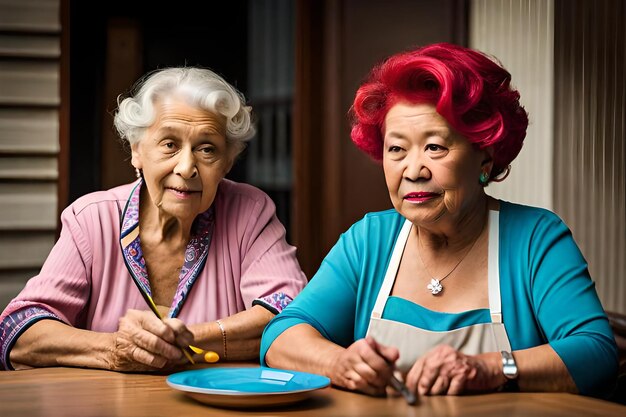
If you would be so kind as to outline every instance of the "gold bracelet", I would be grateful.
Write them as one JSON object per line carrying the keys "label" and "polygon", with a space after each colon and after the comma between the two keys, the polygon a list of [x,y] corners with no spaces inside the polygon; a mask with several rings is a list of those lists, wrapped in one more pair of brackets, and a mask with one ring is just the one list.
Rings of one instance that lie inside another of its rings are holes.
{"label": "gold bracelet", "polygon": [[222,335],[223,345],[223,360],[227,360],[227,345],[226,332],[224,327],[220,320],[215,320],[218,325],[220,329]]}

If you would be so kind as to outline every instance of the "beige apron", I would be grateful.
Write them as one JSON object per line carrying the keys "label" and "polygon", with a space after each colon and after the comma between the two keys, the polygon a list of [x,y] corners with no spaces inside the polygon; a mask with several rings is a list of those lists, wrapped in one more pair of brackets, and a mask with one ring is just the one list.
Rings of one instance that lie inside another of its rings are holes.
{"label": "beige apron", "polygon": [[367,334],[382,344],[398,347],[400,354],[399,359],[396,364],[397,369],[403,372],[407,372],[418,358],[437,345],[442,344],[448,345],[463,353],[471,355],[488,352],[511,351],[509,340],[502,322],[498,257],[499,251],[499,211],[490,211],[488,223],[489,231],[488,258],[488,284],[490,313],[492,322],[472,325],[457,329],[446,331],[432,331],[419,328],[411,325],[382,318],[382,313],[394,283],[396,276],[412,224],[406,220],[397,239],[385,277],[372,312]]}

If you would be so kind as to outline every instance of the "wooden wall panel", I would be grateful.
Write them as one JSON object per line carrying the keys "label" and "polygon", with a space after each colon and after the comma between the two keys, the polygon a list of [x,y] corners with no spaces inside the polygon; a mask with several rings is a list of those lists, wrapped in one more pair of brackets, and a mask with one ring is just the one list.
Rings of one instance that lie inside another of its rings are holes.
{"label": "wooden wall panel", "polygon": [[0,266],[1,270],[30,269],[40,268],[50,251],[54,243],[55,239],[54,233],[44,235],[40,233],[23,233],[3,232],[0,236]]}
{"label": "wooden wall panel", "polygon": [[58,217],[56,210],[57,198],[57,185],[53,182],[39,182],[25,181],[21,183],[0,182],[0,218],[0,233],[22,230],[36,230],[48,234],[56,228]]}
{"label": "wooden wall panel", "polygon": [[3,309],[11,300],[24,286],[24,276],[28,276],[31,277],[36,275],[39,271],[39,269],[31,269],[29,270],[22,270],[14,271],[8,270],[0,271],[0,309]]}
{"label": "wooden wall panel", "polygon": [[350,139],[348,114],[356,89],[373,65],[389,55],[413,46],[442,41],[466,44],[466,2],[461,0],[438,1],[434,0],[393,0],[387,1],[365,0],[337,0],[315,1],[298,1],[296,32],[296,87],[294,109],[294,213],[292,228],[299,259],[307,275],[311,277],[340,234],[366,213],[391,207],[381,167],[355,148]]}
{"label": "wooden wall panel", "polygon": [[32,157],[7,157],[0,156],[0,180],[56,180],[58,176],[57,161],[56,156],[48,157],[30,156]]}
{"label": "wooden wall panel", "polygon": [[59,85],[59,62],[51,61],[36,62],[30,61],[7,61],[0,61],[0,85],[2,85],[2,89],[0,89],[0,104],[5,105],[19,106],[23,105],[32,106],[57,106],[60,104]]}
{"label": "wooden wall panel", "polygon": [[58,36],[44,36],[40,35],[36,36],[28,35],[4,35],[0,34],[0,57],[5,57],[44,58],[58,58],[60,54],[60,42]]}
{"label": "wooden wall panel", "polygon": [[35,109],[31,108],[5,107],[0,109],[0,153],[17,153],[56,154],[59,150],[59,134],[58,111],[54,108],[39,108]]}
{"label": "wooden wall panel", "polygon": [[42,32],[53,33],[58,33],[61,29],[59,15],[59,0],[0,0],[0,31],[23,32],[38,33]]}
{"label": "wooden wall panel", "polygon": [[59,177],[58,156],[59,152],[60,60],[60,0],[0,0],[0,255],[0,310],[23,287],[24,283],[38,271],[55,241],[58,217],[57,208],[57,194]]}

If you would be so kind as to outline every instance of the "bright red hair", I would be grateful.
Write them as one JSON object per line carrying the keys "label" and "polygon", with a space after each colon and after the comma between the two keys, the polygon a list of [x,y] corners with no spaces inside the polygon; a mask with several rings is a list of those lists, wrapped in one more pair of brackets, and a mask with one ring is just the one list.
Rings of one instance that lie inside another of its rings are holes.
{"label": "bright red hair", "polygon": [[494,147],[494,164],[490,180],[501,174],[521,150],[528,123],[527,113],[519,102],[519,92],[510,86],[511,76],[507,70],[483,53],[453,44],[439,43],[397,54],[390,57],[371,71],[368,78],[358,89],[351,111],[353,118],[351,138],[360,149],[378,161],[383,159],[383,125],[386,114],[398,101],[407,101],[411,103],[430,103],[436,106],[437,112],[446,119],[452,127],[481,149],[490,146]]}

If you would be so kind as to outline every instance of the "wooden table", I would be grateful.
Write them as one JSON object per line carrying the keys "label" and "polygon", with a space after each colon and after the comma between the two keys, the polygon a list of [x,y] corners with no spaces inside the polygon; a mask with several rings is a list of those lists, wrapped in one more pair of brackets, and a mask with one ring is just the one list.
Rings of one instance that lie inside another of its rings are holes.
{"label": "wooden table", "polygon": [[410,416],[438,416],[517,417],[583,416],[626,417],[626,407],[616,404],[586,397],[567,394],[520,393],[504,393],[451,397],[423,397],[417,406],[408,406],[402,398],[375,398],[331,388],[315,391],[311,398],[297,404],[281,408],[242,411],[216,408],[199,403],[172,389],[165,383],[166,375],[126,374],[105,371],[65,368],[45,368],[21,371],[0,372],[0,416],[5,417],[75,417],[94,417],[117,416],[147,417],[242,416],[357,416],[361,417]]}

